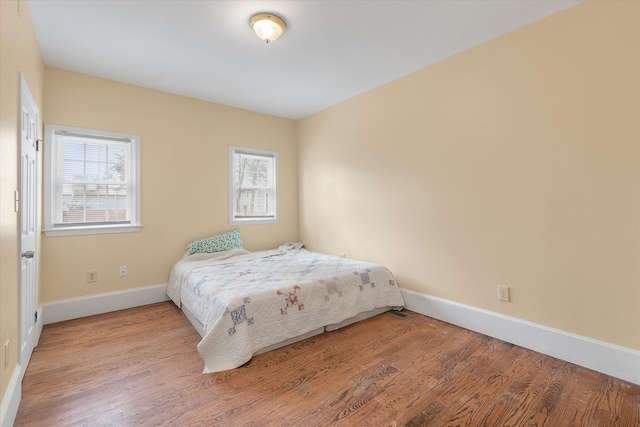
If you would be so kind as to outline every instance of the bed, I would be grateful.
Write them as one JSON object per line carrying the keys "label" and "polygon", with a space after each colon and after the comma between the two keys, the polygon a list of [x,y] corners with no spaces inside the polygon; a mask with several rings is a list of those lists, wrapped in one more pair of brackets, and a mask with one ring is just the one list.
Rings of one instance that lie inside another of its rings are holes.
{"label": "bed", "polygon": [[183,310],[202,338],[197,348],[204,361],[204,373],[218,372],[239,367],[258,354],[329,330],[333,330],[391,309],[401,309],[404,305],[403,297],[393,276],[385,266],[326,255],[305,250],[300,243],[289,243],[272,250],[253,252],[242,249],[233,249],[220,252],[186,255],[174,265],[169,278],[167,292],[172,301]]}

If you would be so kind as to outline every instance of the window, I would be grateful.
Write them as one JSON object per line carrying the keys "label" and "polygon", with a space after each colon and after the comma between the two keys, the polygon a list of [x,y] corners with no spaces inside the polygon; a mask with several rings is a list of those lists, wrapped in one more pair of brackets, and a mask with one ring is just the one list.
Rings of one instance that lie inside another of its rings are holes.
{"label": "window", "polygon": [[140,231],[140,221],[139,148],[140,140],[139,136],[51,125],[45,125],[45,213],[45,235],[50,236],[126,232]]}
{"label": "window", "polygon": [[231,146],[229,150],[229,170],[230,176],[229,205],[230,225],[278,223],[278,152],[236,147]]}

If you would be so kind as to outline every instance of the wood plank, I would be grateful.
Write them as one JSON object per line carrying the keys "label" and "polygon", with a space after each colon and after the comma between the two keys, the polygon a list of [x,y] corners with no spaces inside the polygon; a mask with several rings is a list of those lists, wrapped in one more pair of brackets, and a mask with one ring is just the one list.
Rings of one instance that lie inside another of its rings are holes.
{"label": "wood plank", "polygon": [[56,426],[235,425],[288,426],[312,425],[363,426],[447,426],[459,425],[542,426],[597,425],[640,426],[640,387],[494,339],[407,311],[407,319],[385,314],[330,333],[326,333],[259,356],[241,368],[213,374],[201,375],[203,364],[195,349],[200,339],[180,310],[168,302],[45,326],[23,381],[23,394],[15,426]]}

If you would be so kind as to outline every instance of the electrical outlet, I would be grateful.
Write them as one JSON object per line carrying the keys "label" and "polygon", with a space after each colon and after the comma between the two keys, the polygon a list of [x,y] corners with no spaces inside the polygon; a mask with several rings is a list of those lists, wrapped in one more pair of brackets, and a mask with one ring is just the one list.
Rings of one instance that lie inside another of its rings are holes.
{"label": "electrical outlet", "polygon": [[346,258],[346,254],[345,253],[341,253],[340,256],[340,258]]}
{"label": "electrical outlet", "polygon": [[119,269],[119,276],[122,277],[126,277],[127,275],[127,267],[125,266],[120,266]]}
{"label": "electrical outlet", "polygon": [[500,301],[510,302],[510,288],[506,286],[498,286],[498,290],[499,292],[498,296]]}
{"label": "electrical outlet", "polygon": [[86,272],[86,279],[87,283],[90,283],[97,282],[97,271],[95,270],[91,270]]}

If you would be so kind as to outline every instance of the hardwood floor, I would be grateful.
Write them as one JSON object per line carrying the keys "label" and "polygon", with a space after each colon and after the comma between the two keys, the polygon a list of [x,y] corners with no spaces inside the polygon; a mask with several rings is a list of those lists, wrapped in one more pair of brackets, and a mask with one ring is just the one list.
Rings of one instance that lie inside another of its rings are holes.
{"label": "hardwood floor", "polygon": [[632,384],[408,311],[406,319],[386,314],[255,357],[241,368],[216,374],[201,375],[203,365],[195,348],[200,338],[180,310],[168,302],[45,326],[23,381],[22,398],[15,426],[306,426],[329,425],[354,426],[640,426],[640,387]]}

